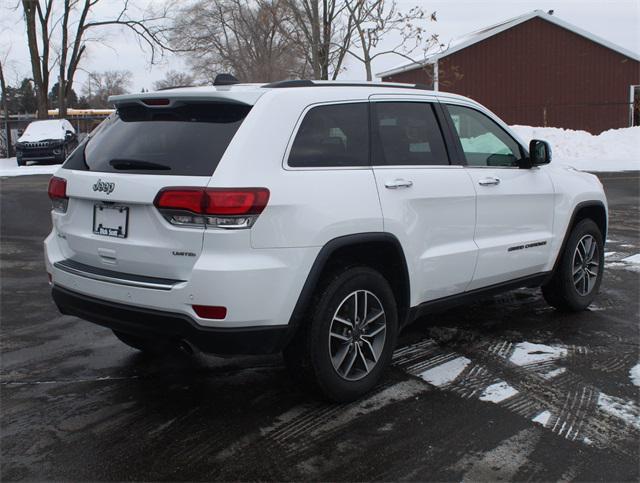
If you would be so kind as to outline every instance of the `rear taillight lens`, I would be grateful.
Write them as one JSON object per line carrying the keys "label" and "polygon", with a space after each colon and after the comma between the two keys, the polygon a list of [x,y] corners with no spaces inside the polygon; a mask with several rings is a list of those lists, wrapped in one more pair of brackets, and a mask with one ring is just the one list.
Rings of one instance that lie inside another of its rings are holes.
{"label": "rear taillight lens", "polygon": [[67,183],[65,179],[53,176],[50,180],[48,188],[48,194],[52,202],[53,210],[64,214],[67,210],[68,202],[68,198],[66,192]]}
{"label": "rear taillight lens", "polygon": [[265,188],[183,188],[177,187],[162,189],[155,198],[154,204],[168,221],[175,225],[198,226],[208,226],[217,228],[234,229],[251,228],[268,203],[270,192]]}

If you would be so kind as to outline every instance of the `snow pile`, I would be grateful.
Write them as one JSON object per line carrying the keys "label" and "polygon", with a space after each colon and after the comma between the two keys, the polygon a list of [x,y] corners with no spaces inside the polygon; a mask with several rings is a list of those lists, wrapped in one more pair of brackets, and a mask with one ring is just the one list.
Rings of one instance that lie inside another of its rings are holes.
{"label": "snow pile", "polygon": [[532,139],[540,139],[549,142],[552,148],[552,163],[565,164],[581,170],[590,171],[615,171],[640,170],[640,126],[609,130],[595,136],[585,131],[577,131],[558,128],[522,126],[516,125],[510,127],[526,144]]}
{"label": "snow pile", "polygon": [[41,165],[19,166],[17,165],[17,161],[15,157],[11,158],[4,158],[0,159],[0,177],[5,176],[35,175],[40,174],[52,174],[58,169],[60,165]]}
{"label": "snow pile", "polygon": [[508,147],[501,142],[497,137],[490,133],[486,133],[479,136],[470,138],[460,137],[461,144],[465,152],[486,153],[491,153],[507,155],[511,153]]}

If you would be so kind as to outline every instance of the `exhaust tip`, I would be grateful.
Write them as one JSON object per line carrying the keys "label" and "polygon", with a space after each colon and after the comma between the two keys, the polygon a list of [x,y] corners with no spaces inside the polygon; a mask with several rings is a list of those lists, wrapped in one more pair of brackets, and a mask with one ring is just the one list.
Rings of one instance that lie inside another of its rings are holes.
{"label": "exhaust tip", "polygon": [[188,355],[193,355],[195,354],[195,350],[193,346],[190,343],[183,339],[182,339],[177,342],[177,348],[179,351]]}

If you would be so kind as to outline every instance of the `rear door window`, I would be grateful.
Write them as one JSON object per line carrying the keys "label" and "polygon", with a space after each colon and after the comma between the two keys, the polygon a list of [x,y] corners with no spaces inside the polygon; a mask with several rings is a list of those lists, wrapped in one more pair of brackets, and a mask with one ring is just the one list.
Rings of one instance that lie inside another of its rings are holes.
{"label": "rear door window", "polygon": [[288,163],[289,167],[316,167],[320,168],[337,167],[369,166],[369,128],[368,103],[351,103],[347,104],[326,105],[314,107],[307,112],[298,130],[289,155]]}
{"label": "rear door window", "polygon": [[440,128],[431,104],[414,102],[377,102],[375,105],[374,124],[377,135],[375,140],[374,165],[449,165],[449,160]]}
{"label": "rear door window", "polygon": [[102,172],[113,172],[166,175],[211,176],[232,139],[251,108],[247,105],[215,102],[203,103],[185,103],[169,108],[150,108],[138,104],[120,107],[114,116],[108,119],[74,151],[64,164],[64,168]]}

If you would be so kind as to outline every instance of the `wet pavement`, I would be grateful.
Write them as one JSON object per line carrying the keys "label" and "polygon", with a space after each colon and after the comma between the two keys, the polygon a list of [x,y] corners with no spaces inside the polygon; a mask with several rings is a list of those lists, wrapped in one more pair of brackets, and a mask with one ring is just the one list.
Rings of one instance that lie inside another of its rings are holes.
{"label": "wet pavement", "polygon": [[427,480],[638,480],[640,449],[640,373],[634,386],[630,371],[639,373],[640,266],[627,258],[640,252],[640,173],[600,173],[611,205],[605,276],[600,294],[590,311],[562,315],[545,304],[538,290],[523,289],[421,320],[402,333],[391,371],[368,397],[347,405],[323,404],[297,388],[287,375],[279,356],[228,358],[177,353],[160,360],[145,357],[118,342],[109,330],[58,313],[50,298],[41,245],[50,228],[46,175],[0,179],[1,355],[0,392],[0,477],[4,480]]}

